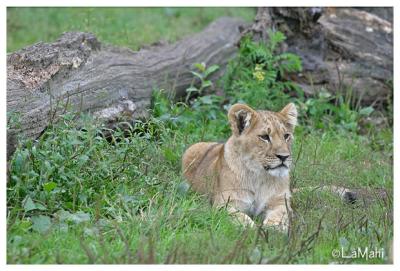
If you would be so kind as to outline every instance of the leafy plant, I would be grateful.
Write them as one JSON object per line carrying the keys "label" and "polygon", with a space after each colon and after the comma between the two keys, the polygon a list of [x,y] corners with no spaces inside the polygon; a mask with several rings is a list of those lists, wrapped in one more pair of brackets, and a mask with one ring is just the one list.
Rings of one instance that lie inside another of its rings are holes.
{"label": "leafy plant", "polygon": [[198,135],[203,139],[208,134],[220,134],[221,137],[225,136],[229,134],[229,128],[226,124],[226,112],[222,107],[223,97],[213,94],[198,97],[192,100],[190,105],[185,104],[180,102],[176,103],[172,102],[163,91],[159,91],[153,93],[153,107],[152,112],[155,119],[162,121],[171,129],[179,129],[191,134]]}
{"label": "leafy plant", "polygon": [[[195,62],[194,67],[196,67],[197,71],[191,71],[191,72],[194,76],[194,81],[193,79],[190,87],[186,89],[186,93],[187,93],[185,101],[187,103],[189,102],[189,98],[193,96],[193,94],[203,95],[202,94],[205,89],[213,86],[213,84],[210,79],[209,81],[209,76],[217,71],[218,71],[219,67],[218,65],[213,65],[207,68],[205,63],[196,63]],[[196,87],[194,83],[197,78],[200,82],[200,86]]]}
{"label": "leafy plant", "polygon": [[250,37],[245,37],[241,42],[238,56],[229,63],[225,74],[222,83],[231,104],[238,102],[246,103],[256,108],[261,108],[277,111],[290,101],[297,103],[300,113],[299,118],[304,130],[321,129],[343,130],[357,133],[360,129],[360,120],[369,116],[375,110],[370,106],[362,108],[358,106],[354,107],[352,102],[355,98],[350,88],[345,95],[333,95],[323,88],[315,96],[305,98],[302,89],[289,79],[289,74],[302,71],[301,59],[295,54],[279,51],[281,43],[285,40],[285,36],[280,32],[269,31],[269,39],[268,43],[253,42]]}
{"label": "leafy plant", "polygon": [[353,109],[350,102],[351,96],[346,100],[340,95],[334,96],[327,91],[323,89],[315,96],[307,98],[306,100],[298,100],[298,101],[302,124],[308,130],[316,129],[327,130],[342,130],[357,133],[360,128],[359,123],[361,119],[369,116],[374,111],[373,107],[362,107]]}
{"label": "leafy plant", "polygon": [[301,59],[296,55],[291,53],[278,53],[278,46],[285,40],[285,36],[279,31],[275,32],[269,31],[269,42],[266,44],[259,42],[253,42],[249,36],[245,37],[241,42],[238,57],[231,61],[227,67],[227,71],[223,79],[223,83],[225,91],[231,98],[231,103],[240,102],[245,102],[257,108],[267,108],[273,110],[278,110],[289,101],[290,96],[288,94],[289,91],[295,91],[302,97],[303,95],[301,90],[297,85],[290,81],[283,78],[289,73],[302,71]]}
{"label": "leafy plant", "polygon": [[[98,201],[108,204],[102,201],[101,195],[106,192],[110,198],[116,197],[120,192],[116,187],[123,188],[125,180],[118,178],[121,174],[131,173],[133,177],[137,175],[138,168],[135,164],[149,142],[156,142],[157,131],[164,130],[163,124],[155,120],[144,123],[138,122],[128,131],[131,136],[126,137],[127,131],[117,130],[112,133],[111,145],[103,135],[104,128],[96,123],[92,117],[83,115],[77,120],[67,114],[56,124],[48,128],[37,142],[27,141],[17,149],[10,163],[10,180],[7,192],[7,203],[13,213],[23,212],[27,215],[52,214],[59,210],[65,210],[73,213],[79,210],[86,212],[92,210]],[[111,165],[117,165],[114,169]]]}

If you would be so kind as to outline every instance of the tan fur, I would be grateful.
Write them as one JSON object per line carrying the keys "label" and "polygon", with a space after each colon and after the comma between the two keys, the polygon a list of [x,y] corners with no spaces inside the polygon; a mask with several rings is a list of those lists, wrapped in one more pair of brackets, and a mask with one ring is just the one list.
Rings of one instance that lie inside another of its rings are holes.
{"label": "tan fur", "polygon": [[[263,224],[278,226],[285,229],[288,223],[288,211],[290,211],[289,170],[292,159],[291,154],[291,146],[293,139],[294,128],[297,122],[297,111],[294,105],[290,103],[279,112],[263,111],[256,111],[246,105],[240,104],[233,105],[229,111],[228,116],[232,131],[232,135],[225,144],[213,142],[201,142],[193,145],[187,149],[182,158],[182,166],[183,174],[195,191],[208,195],[215,206],[227,206],[229,211],[244,224],[255,225],[251,217],[259,216],[263,217]],[[287,156],[283,163],[287,166],[277,168],[282,162],[283,156]],[[269,136],[270,141],[265,139],[265,134]]]}

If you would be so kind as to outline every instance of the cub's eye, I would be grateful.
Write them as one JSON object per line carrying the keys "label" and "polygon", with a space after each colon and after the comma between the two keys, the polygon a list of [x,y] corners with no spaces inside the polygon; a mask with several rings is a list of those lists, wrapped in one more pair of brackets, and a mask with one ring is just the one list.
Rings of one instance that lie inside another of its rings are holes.
{"label": "cub's eye", "polygon": [[268,134],[263,134],[265,135],[259,135],[259,138],[265,141],[266,141],[270,142],[270,138]]}
{"label": "cub's eye", "polygon": [[288,140],[290,138],[290,134],[285,134],[284,137],[285,140]]}

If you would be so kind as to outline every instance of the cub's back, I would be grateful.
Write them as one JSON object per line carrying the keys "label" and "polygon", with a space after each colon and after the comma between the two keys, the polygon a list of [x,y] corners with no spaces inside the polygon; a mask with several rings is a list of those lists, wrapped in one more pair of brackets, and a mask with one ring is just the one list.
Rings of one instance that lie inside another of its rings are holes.
{"label": "cub's back", "polygon": [[185,152],[183,156],[182,163],[182,172],[185,177],[189,182],[194,190],[201,193],[207,193],[213,190],[212,187],[216,182],[218,171],[218,167],[220,159],[223,158],[223,154],[224,144],[216,142],[201,142],[193,145],[188,148]]}

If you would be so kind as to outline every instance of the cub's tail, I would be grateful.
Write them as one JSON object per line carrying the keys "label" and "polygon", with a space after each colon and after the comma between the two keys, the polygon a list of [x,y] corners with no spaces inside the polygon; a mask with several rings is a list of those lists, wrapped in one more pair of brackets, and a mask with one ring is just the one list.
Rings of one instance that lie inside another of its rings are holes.
{"label": "cub's tail", "polygon": [[329,185],[322,185],[324,186],[308,187],[291,189],[293,193],[299,192],[307,190],[320,191],[326,191],[339,196],[344,203],[354,204],[358,202],[369,202],[378,199],[386,200],[389,198],[389,194],[387,190],[382,188],[374,189],[371,190],[363,188],[359,189],[351,189],[339,186]]}

